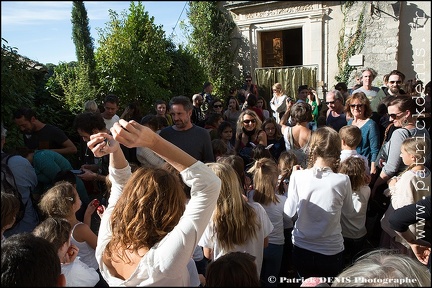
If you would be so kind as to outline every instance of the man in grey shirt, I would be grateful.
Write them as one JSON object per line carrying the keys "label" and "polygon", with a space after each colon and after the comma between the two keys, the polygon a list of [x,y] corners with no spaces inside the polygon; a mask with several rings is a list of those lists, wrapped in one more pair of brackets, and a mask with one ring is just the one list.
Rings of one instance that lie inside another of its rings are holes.
{"label": "man in grey shirt", "polygon": [[191,117],[193,109],[193,105],[189,98],[182,96],[174,96],[169,103],[169,108],[174,124],[161,130],[160,135],[163,138],[177,146],[198,160],[206,163],[215,161],[209,132],[205,129],[196,125],[191,122]]}

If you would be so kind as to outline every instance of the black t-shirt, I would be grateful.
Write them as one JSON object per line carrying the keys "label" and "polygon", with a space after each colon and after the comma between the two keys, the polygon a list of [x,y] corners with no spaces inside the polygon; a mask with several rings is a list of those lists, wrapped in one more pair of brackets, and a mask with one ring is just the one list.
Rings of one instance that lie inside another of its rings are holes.
{"label": "black t-shirt", "polygon": [[29,135],[24,134],[24,145],[30,149],[40,150],[45,149],[58,149],[63,148],[63,143],[69,139],[65,133],[59,128],[50,124],[46,124],[43,128]]}

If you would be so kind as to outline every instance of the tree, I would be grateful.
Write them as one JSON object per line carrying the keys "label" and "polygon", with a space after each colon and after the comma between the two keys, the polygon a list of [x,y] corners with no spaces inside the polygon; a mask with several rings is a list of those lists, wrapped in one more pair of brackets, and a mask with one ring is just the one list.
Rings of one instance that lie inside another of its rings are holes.
{"label": "tree", "polygon": [[31,107],[35,98],[35,87],[36,89],[34,73],[38,72],[28,68],[32,67],[32,62],[28,59],[20,56],[17,52],[17,48],[8,46],[6,40],[2,37],[1,62],[1,121],[6,129],[8,130],[8,137],[5,145],[7,150],[11,147],[23,143],[21,134],[15,129],[10,129],[15,125],[13,122],[13,115],[14,111],[21,107]]}
{"label": "tree", "polygon": [[172,63],[167,51],[169,44],[165,37],[165,33],[160,25],[154,25],[154,17],[150,17],[140,1],[137,5],[132,1],[127,15],[124,10],[120,17],[115,11],[109,10],[110,20],[104,29],[98,29],[99,35],[99,47],[96,53],[97,69],[102,89],[106,93],[113,93],[119,96],[123,104],[138,100],[146,106],[151,106],[155,99],[171,97],[171,91],[169,90],[168,77],[169,70]]}
{"label": "tree", "polygon": [[193,29],[189,38],[191,49],[197,57],[204,68],[205,73],[208,77],[208,81],[212,83],[214,87],[214,94],[219,94],[224,95],[228,92],[229,88],[235,86],[239,83],[240,73],[237,67],[235,67],[236,53],[232,45],[232,41],[231,37],[235,27],[235,23],[229,18],[225,11],[221,11],[218,7],[218,1],[189,1],[190,9],[188,13],[189,21]]}
{"label": "tree", "polygon": [[96,68],[96,64],[94,54],[94,50],[93,39],[90,35],[89,19],[88,19],[86,10],[83,1],[73,1],[72,14],[72,37],[75,47],[77,60],[82,69],[88,73],[86,75],[91,86],[97,86]]}

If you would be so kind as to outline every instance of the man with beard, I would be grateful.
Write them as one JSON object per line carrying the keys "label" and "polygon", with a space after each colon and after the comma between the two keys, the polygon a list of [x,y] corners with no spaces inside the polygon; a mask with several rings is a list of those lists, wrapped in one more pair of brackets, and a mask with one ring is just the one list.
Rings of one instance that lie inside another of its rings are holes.
{"label": "man with beard", "polygon": [[378,124],[380,131],[381,142],[389,140],[393,131],[398,128],[393,126],[391,122],[387,113],[387,109],[386,104],[389,97],[397,97],[406,94],[404,90],[400,88],[405,79],[405,75],[401,72],[397,70],[392,70],[388,75],[386,87],[382,87],[380,92],[371,102],[371,107],[374,112],[371,118]]}
{"label": "man with beard", "polygon": [[174,123],[174,125],[165,128],[160,131],[160,136],[170,142],[177,146],[198,160],[206,163],[215,161],[213,153],[210,134],[207,130],[192,123],[191,118],[193,107],[192,103],[189,98],[182,96],[175,96],[170,100],[169,105],[170,112]]}
{"label": "man with beard", "polygon": [[27,148],[37,150],[48,149],[59,153],[63,155],[74,154],[77,152],[77,148],[64,132],[59,128],[53,125],[44,123],[39,120],[33,110],[29,108],[22,108],[15,111],[14,116],[15,123],[23,134],[24,143]]}
{"label": "man with beard", "polygon": [[405,79],[405,75],[401,72],[397,70],[393,70],[388,74],[387,81],[385,84],[385,87],[381,87],[381,91],[378,92],[377,96],[372,99],[371,102],[371,107],[374,112],[378,111],[380,107],[378,106],[382,105],[382,101],[385,97],[405,95],[405,90],[401,89],[401,85],[403,84]]}

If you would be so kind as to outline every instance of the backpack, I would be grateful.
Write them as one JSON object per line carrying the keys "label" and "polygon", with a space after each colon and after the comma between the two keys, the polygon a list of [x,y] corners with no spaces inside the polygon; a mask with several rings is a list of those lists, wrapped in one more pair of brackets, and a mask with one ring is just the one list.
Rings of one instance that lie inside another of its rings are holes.
{"label": "backpack", "polygon": [[12,194],[18,199],[20,203],[20,207],[18,212],[16,216],[16,220],[14,226],[23,219],[25,211],[26,205],[22,200],[22,196],[17,187],[14,175],[8,165],[9,160],[13,155],[1,152],[1,191]]}

